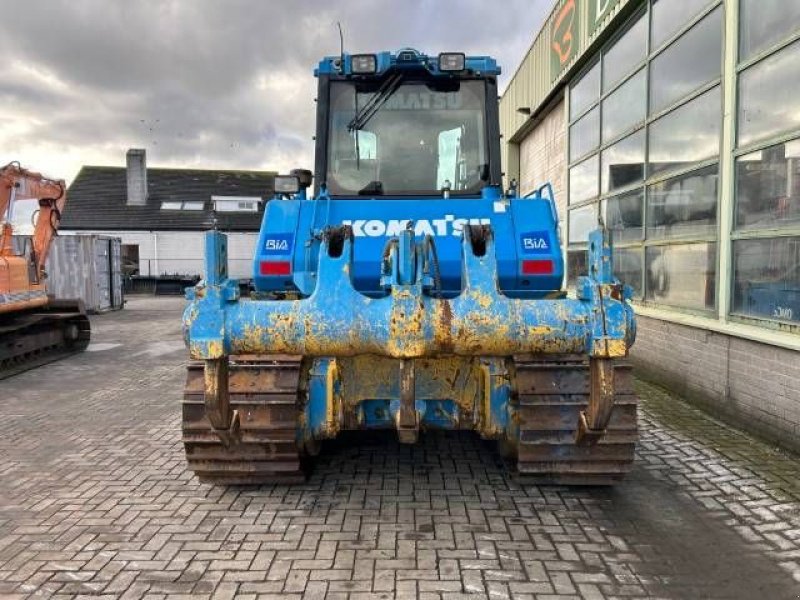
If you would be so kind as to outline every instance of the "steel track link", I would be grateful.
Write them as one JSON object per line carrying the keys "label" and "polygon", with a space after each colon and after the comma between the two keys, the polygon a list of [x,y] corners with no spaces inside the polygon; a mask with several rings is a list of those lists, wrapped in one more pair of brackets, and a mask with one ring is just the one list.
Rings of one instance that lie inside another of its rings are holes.
{"label": "steel track link", "polygon": [[257,356],[232,358],[229,369],[229,389],[231,410],[238,410],[240,419],[239,440],[226,447],[211,427],[205,415],[203,362],[193,362],[188,365],[186,386],[182,406],[182,438],[189,467],[202,482],[226,485],[286,483],[299,483],[305,480],[296,434],[298,422],[298,399],[301,369],[301,357],[277,357]]}
{"label": "steel track link", "polygon": [[[91,332],[89,319],[84,315],[70,315],[66,316],[48,315],[46,318],[31,325],[4,327],[0,334],[0,380],[83,351],[89,346]],[[67,336],[66,332],[68,327],[74,327],[74,331]]]}
{"label": "steel track link", "polygon": [[575,441],[580,411],[586,408],[589,396],[589,360],[578,356],[563,356],[551,358],[515,357],[516,387],[518,392],[519,440],[517,463],[519,473],[526,478],[542,483],[577,485],[609,485],[621,480],[633,466],[635,445],[638,439],[637,416],[638,399],[635,393],[630,364],[620,363],[615,364],[615,403],[610,422],[603,438],[595,445],[578,445]]}

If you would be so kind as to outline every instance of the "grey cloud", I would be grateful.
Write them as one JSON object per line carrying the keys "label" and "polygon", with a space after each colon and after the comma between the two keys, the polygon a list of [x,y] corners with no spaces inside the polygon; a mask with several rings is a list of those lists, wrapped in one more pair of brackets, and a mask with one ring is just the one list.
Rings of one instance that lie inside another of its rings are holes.
{"label": "grey cloud", "polygon": [[509,0],[500,7],[478,0],[456,2],[347,0],[337,2],[276,0],[181,0],[112,2],[105,0],[0,0],[2,14],[14,16],[0,23],[0,118],[14,126],[0,129],[0,161],[21,156],[42,162],[31,166],[45,170],[67,169],[71,177],[82,163],[121,164],[125,147],[146,146],[150,164],[282,169],[312,165],[315,82],[311,71],[322,56],[338,53],[337,20],[343,24],[348,52],[372,51],[410,46],[433,53],[449,49],[496,56],[507,74],[512,73],[552,5],[552,0]]}

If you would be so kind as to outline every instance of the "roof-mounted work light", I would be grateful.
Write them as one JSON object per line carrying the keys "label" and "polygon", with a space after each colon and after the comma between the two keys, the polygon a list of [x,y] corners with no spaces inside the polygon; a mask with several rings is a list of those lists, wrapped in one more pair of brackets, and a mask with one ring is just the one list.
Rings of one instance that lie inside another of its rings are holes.
{"label": "roof-mounted work light", "polygon": [[464,71],[466,59],[464,53],[441,53],[438,58],[439,66],[439,70],[443,72],[453,72]]}
{"label": "roof-mounted work light", "polygon": [[377,70],[377,58],[375,54],[360,54],[358,55],[352,55],[351,60],[351,69],[354,74],[374,74]]}
{"label": "roof-mounted work light", "polygon": [[294,194],[300,191],[300,183],[298,175],[277,175],[274,179],[274,190],[276,193],[287,194]]}

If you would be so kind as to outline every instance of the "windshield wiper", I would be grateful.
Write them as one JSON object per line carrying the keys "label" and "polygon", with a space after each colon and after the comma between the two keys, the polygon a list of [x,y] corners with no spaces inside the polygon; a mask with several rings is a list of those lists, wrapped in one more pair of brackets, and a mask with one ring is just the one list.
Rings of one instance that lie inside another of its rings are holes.
{"label": "windshield wiper", "polygon": [[[393,94],[398,89],[403,77],[399,72],[391,76],[382,84],[378,90],[361,109],[356,111],[354,118],[348,123],[348,132],[350,133],[357,130],[361,130],[374,115]],[[354,90],[357,98],[358,91]]]}

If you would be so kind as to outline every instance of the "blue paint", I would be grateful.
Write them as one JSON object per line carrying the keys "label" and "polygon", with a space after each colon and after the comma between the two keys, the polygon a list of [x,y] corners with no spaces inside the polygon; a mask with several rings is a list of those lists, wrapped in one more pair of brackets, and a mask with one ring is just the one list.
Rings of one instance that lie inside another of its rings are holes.
{"label": "blue paint", "polygon": [[[186,295],[190,302],[184,314],[184,335],[194,359],[209,360],[232,354],[288,354],[305,356],[297,442],[334,437],[348,418],[365,428],[394,428],[400,404],[399,380],[376,381],[369,394],[357,394],[353,380],[341,381],[344,356],[370,357],[384,365],[402,359],[415,360],[415,405],[422,427],[440,428],[475,427],[483,436],[517,439],[517,426],[512,414],[512,379],[507,362],[509,355],[532,353],[578,353],[601,358],[609,356],[611,347],[620,356],[633,342],[636,329],[629,291],[614,280],[610,241],[600,230],[589,234],[588,275],[579,278],[576,298],[560,297],[564,270],[555,200],[549,183],[522,198],[487,179],[481,193],[468,196],[330,196],[321,181],[316,196],[303,190],[291,197],[277,196],[266,205],[253,266],[254,286],[264,299],[240,299],[238,282],[228,278],[226,235],[216,231],[206,234],[206,279]],[[466,57],[466,74],[440,73],[437,57],[406,50],[377,53],[378,77],[394,71],[415,71],[431,78],[495,78],[501,71],[490,57]],[[316,74],[339,79],[364,78],[352,72],[351,56],[323,58]],[[444,356],[473,376],[470,387],[444,378],[433,364]],[[485,225],[489,233],[484,247],[473,247],[464,231],[468,225]],[[553,273],[523,275],[523,260],[551,261]],[[261,275],[262,263],[284,263],[286,274]],[[348,225],[351,236],[332,244],[330,231]]]}
{"label": "blue paint", "polygon": [[[409,285],[392,282],[392,294],[372,299],[354,288],[352,280],[354,244],[346,239],[340,255],[331,257],[323,240],[317,271],[317,285],[311,296],[301,300],[239,301],[226,295],[233,283],[228,279],[217,285],[206,285],[194,303],[198,314],[189,330],[189,340],[193,339],[194,327],[213,320],[216,339],[229,354],[235,347],[239,353],[282,353],[324,357],[319,348],[335,347],[340,355],[371,354],[398,357],[405,347],[415,349],[405,357],[437,356],[443,353],[467,355],[493,355],[492,344],[502,344],[510,353],[539,352],[543,346],[590,354],[597,339],[630,341],[634,313],[628,303],[611,296],[613,282],[610,249],[604,245],[602,232],[590,235],[590,242],[602,245],[591,254],[590,276],[579,279],[577,298],[547,299],[512,299],[497,290],[495,251],[501,247],[489,239],[483,256],[475,255],[467,239],[461,243],[464,288],[470,292],[448,299],[435,298],[423,290],[421,253],[417,253],[417,279]],[[402,348],[397,349],[398,332],[393,328],[392,319],[400,316],[417,324],[404,332]],[[439,320],[445,302],[450,316],[445,326]],[[214,231],[208,238],[212,244],[220,234]],[[498,322],[506,326],[502,337],[497,329]],[[537,327],[536,333],[526,335],[526,327]],[[446,346],[438,334],[446,333]],[[484,341],[477,347],[472,346],[477,339]]]}
{"label": "blue paint", "polygon": [[[578,297],[550,300],[509,298],[499,293],[495,283],[497,245],[489,238],[484,255],[476,256],[466,238],[461,243],[464,288],[470,292],[449,300],[436,298],[424,291],[421,253],[411,246],[407,255],[416,257],[414,282],[405,285],[399,281],[399,253],[393,254],[393,264],[386,275],[392,294],[371,299],[355,289],[350,278],[354,256],[354,243],[346,239],[340,255],[330,256],[326,240],[320,245],[317,287],[309,298],[297,300],[239,300],[237,282],[220,276],[225,258],[225,235],[215,231],[207,233],[208,278],[200,284],[184,315],[185,337],[196,359],[219,358],[218,350],[248,354],[283,353],[316,356],[308,372],[308,395],[298,439],[331,437],[342,424],[342,415],[335,408],[347,403],[346,388],[336,378],[334,352],[344,355],[372,354],[393,356],[393,319],[400,314],[419,325],[402,332],[412,357],[436,357],[448,352],[464,356],[478,355],[489,380],[488,412],[479,431],[485,436],[514,435],[515,425],[510,416],[512,391],[503,356],[493,356],[491,349],[472,349],[465,340],[478,339],[509,344],[506,355],[542,350],[542,342],[546,341],[545,351],[559,351],[567,344],[573,351],[593,355],[602,350],[602,342],[622,340],[629,347],[635,335],[633,312],[628,303],[610,294],[619,286],[613,281],[610,248],[601,231],[589,236],[590,275],[579,279]],[[416,400],[422,426],[444,428],[458,427],[471,414],[461,415],[452,398],[423,397]],[[400,407],[397,381],[390,381],[384,389],[387,396],[363,403],[359,413],[365,427],[394,427],[393,413]],[[425,393],[427,373],[424,366],[417,367],[418,393]],[[450,329],[443,329],[436,316],[442,314],[442,303],[448,303]],[[438,340],[443,331],[448,333],[452,347],[444,347]],[[496,327],[497,322],[508,324],[502,338]],[[536,327],[535,333],[525,333],[527,324]],[[254,334],[254,325],[263,328]]]}
{"label": "blue paint", "polygon": [[[316,288],[320,247],[319,236],[326,227],[349,224],[354,231],[352,282],[356,290],[374,298],[386,294],[381,282],[381,257],[387,241],[403,232],[410,221],[414,221],[414,232],[417,239],[430,234],[434,238],[440,265],[444,297],[454,297],[463,290],[461,240],[465,224],[490,224],[497,240],[519,240],[519,244],[505,243],[496,245],[497,275],[499,287],[506,296],[517,298],[542,298],[561,287],[564,273],[564,265],[557,233],[558,223],[549,198],[539,197],[500,199],[498,188],[487,187],[481,197],[467,199],[423,197],[402,199],[374,197],[348,198],[323,196],[315,199],[273,200],[266,205],[258,246],[264,248],[268,240],[290,231],[294,233],[294,251],[292,257],[292,274],[285,277],[265,277],[259,274],[260,255],[254,263],[254,283],[258,292],[294,290],[304,297],[310,296]],[[537,248],[536,257],[552,259],[554,267],[552,275],[522,276],[519,262],[531,253],[525,252],[520,236],[526,232],[545,233],[549,249]],[[534,231],[530,226],[533,222],[538,226]]]}
{"label": "blue paint", "polygon": [[335,394],[339,391],[338,383],[331,389],[328,383],[331,376],[331,370],[335,368],[335,362],[333,358],[317,358],[313,362],[309,371],[308,394],[308,400],[305,406],[305,417],[304,421],[306,428],[305,437],[317,439],[324,439],[330,437],[327,425],[328,415],[328,406],[333,405],[334,399],[331,393]]}

